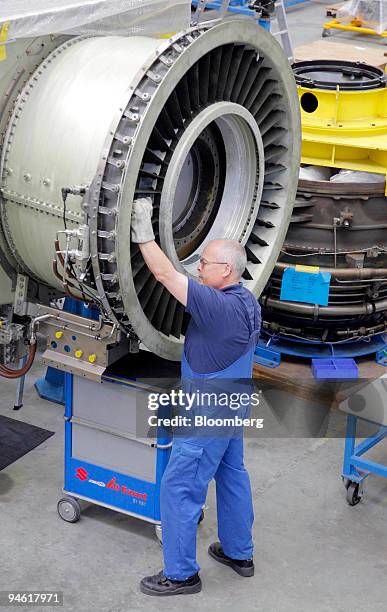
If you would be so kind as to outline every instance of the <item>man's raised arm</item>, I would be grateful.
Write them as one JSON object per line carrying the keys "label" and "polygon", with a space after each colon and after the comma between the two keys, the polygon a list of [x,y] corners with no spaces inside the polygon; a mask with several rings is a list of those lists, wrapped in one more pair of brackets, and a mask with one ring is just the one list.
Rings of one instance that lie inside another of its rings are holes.
{"label": "man's raised arm", "polygon": [[131,225],[132,233],[132,241],[138,244],[143,257],[149,269],[158,281],[165,286],[172,295],[181,303],[185,306],[187,305],[188,279],[185,275],[177,271],[173,265],[155,241],[151,218],[152,218],[153,208],[150,198],[140,198],[133,202]]}

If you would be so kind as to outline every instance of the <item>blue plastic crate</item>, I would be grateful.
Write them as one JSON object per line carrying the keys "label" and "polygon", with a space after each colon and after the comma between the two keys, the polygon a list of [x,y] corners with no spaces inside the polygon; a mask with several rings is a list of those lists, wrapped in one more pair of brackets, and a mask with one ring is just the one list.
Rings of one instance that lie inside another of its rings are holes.
{"label": "blue plastic crate", "polygon": [[343,379],[357,379],[359,375],[358,367],[354,359],[339,359],[331,358],[329,359],[312,359],[312,370],[314,377],[318,380]]}

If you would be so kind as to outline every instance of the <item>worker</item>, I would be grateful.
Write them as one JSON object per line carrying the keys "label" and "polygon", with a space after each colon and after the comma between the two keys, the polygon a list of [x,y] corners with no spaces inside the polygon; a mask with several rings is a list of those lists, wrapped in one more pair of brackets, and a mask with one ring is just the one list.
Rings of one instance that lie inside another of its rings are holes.
{"label": "worker", "polygon": [[[219,542],[211,544],[208,551],[212,558],[236,571],[240,576],[249,577],[254,575],[252,527],[254,517],[250,481],[243,462],[243,437],[234,431],[228,436],[206,437],[174,437],[171,455],[161,483],[161,515],[164,567],[160,573],[142,579],[140,587],[143,593],[156,596],[199,593],[202,587],[196,556],[196,533],[198,523],[206,497],[209,482],[214,478],[216,482],[218,529]],[[252,378],[253,355],[260,329],[260,308],[253,294],[241,284],[241,278],[247,263],[245,250],[238,242],[231,240],[214,240],[207,243],[199,260],[198,271],[199,282],[177,271],[156,242],[152,226],[152,201],[148,198],[140,198],[133,203],[132,216],[132,241],[138,244],[146,264],[155,277],[184,306],[191,317],[186,333],[182,358],[182,379],[197,380]]]}

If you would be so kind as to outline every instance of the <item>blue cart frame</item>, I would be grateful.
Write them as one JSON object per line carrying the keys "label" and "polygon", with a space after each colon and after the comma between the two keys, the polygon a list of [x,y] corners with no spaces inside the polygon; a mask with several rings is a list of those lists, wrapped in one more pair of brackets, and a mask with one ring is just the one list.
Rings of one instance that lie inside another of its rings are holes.
{"label": "blue cart frame", "polygon": [[347,418],[346,438],[344,454],[343,477],[347,491],[347,501],[352,506],[357,505],[361,500],[363,493],[363,482],[371,473],[382,477],[387,478],[387,466],[372,461],[363,457],[365,453],[387,438],[387,427],[381,426],[377,432],[360,443],[356,446],[356,440],[357,422],[359,417],[349,414]]}
{"label": "blue cart frame", "polygon": [[[69,522],[76,522],[80,517],[80,506],[78,499],[84,500],[155,524],[157,537],[161,542],[160,513],[160,490],[161,480],[169,459],[172,442],[164,428],[158,428],[156,442],[150,444],[155,450],[156,472],[155,482],[150,482],[97,465],[85,461],[73,456],[73,374],[65,374],[65,445],[64,486],[63,491],[67,496],[58,501],[58,514],[65,520]],[[113,381],[109,378],[109,382],[137,388],[136,382],[123,379],[117,379]]]}

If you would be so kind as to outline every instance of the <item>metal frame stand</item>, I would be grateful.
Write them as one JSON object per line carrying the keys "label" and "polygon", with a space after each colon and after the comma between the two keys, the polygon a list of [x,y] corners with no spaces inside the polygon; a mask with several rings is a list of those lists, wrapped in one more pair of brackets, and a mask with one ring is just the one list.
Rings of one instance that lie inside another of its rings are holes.
{"label": "metal frame stand", "polygon": [[358,417],[351,415],[347,415],[347,421],[346,438],[345,445],[343,471],[342,475],[347,491],[347,501],[352,506],[356,505],[360,502],[363,495],[363,483],[366,477],[372,474],[387,478],[387,466],[385,466],[363,457],[365,453],[387,438],[387,426],[381,426],[377,432],[364,440],[356,446],[356,434]]}
{"label": "metal frame stand", "polygon": [[65,403],[64,392],[64,373],[51,367],[47,367],[45,376],[37,380],[36,381],[34,386],[39,396],[43,399],[62,405]]}
{"label": "metal frame stand", "polygon": [[[15,403],[13,408],[14,410],[18,410],[22,408],[23,404],[23,399],[25,379],[25,376],[23,376],[18,379],[17,389],[16,392]],[[24,357],[20,359],[18,368],[21,369],[23,368],[27,360],[27,356]]]}
{"label": "metal frame stand", "polygon": [[324,24],[322,33],[322,37],[327,37],[332,35],[332,30],[337,30],[353,32],[364,35],[368,35],[377,36],[383,39],[387,38],[387,31],[379,32],[368,27],[365,27],[362,21],[357,19],[353,19],[348,23],[343,23],[336,19],[332,19]]}

